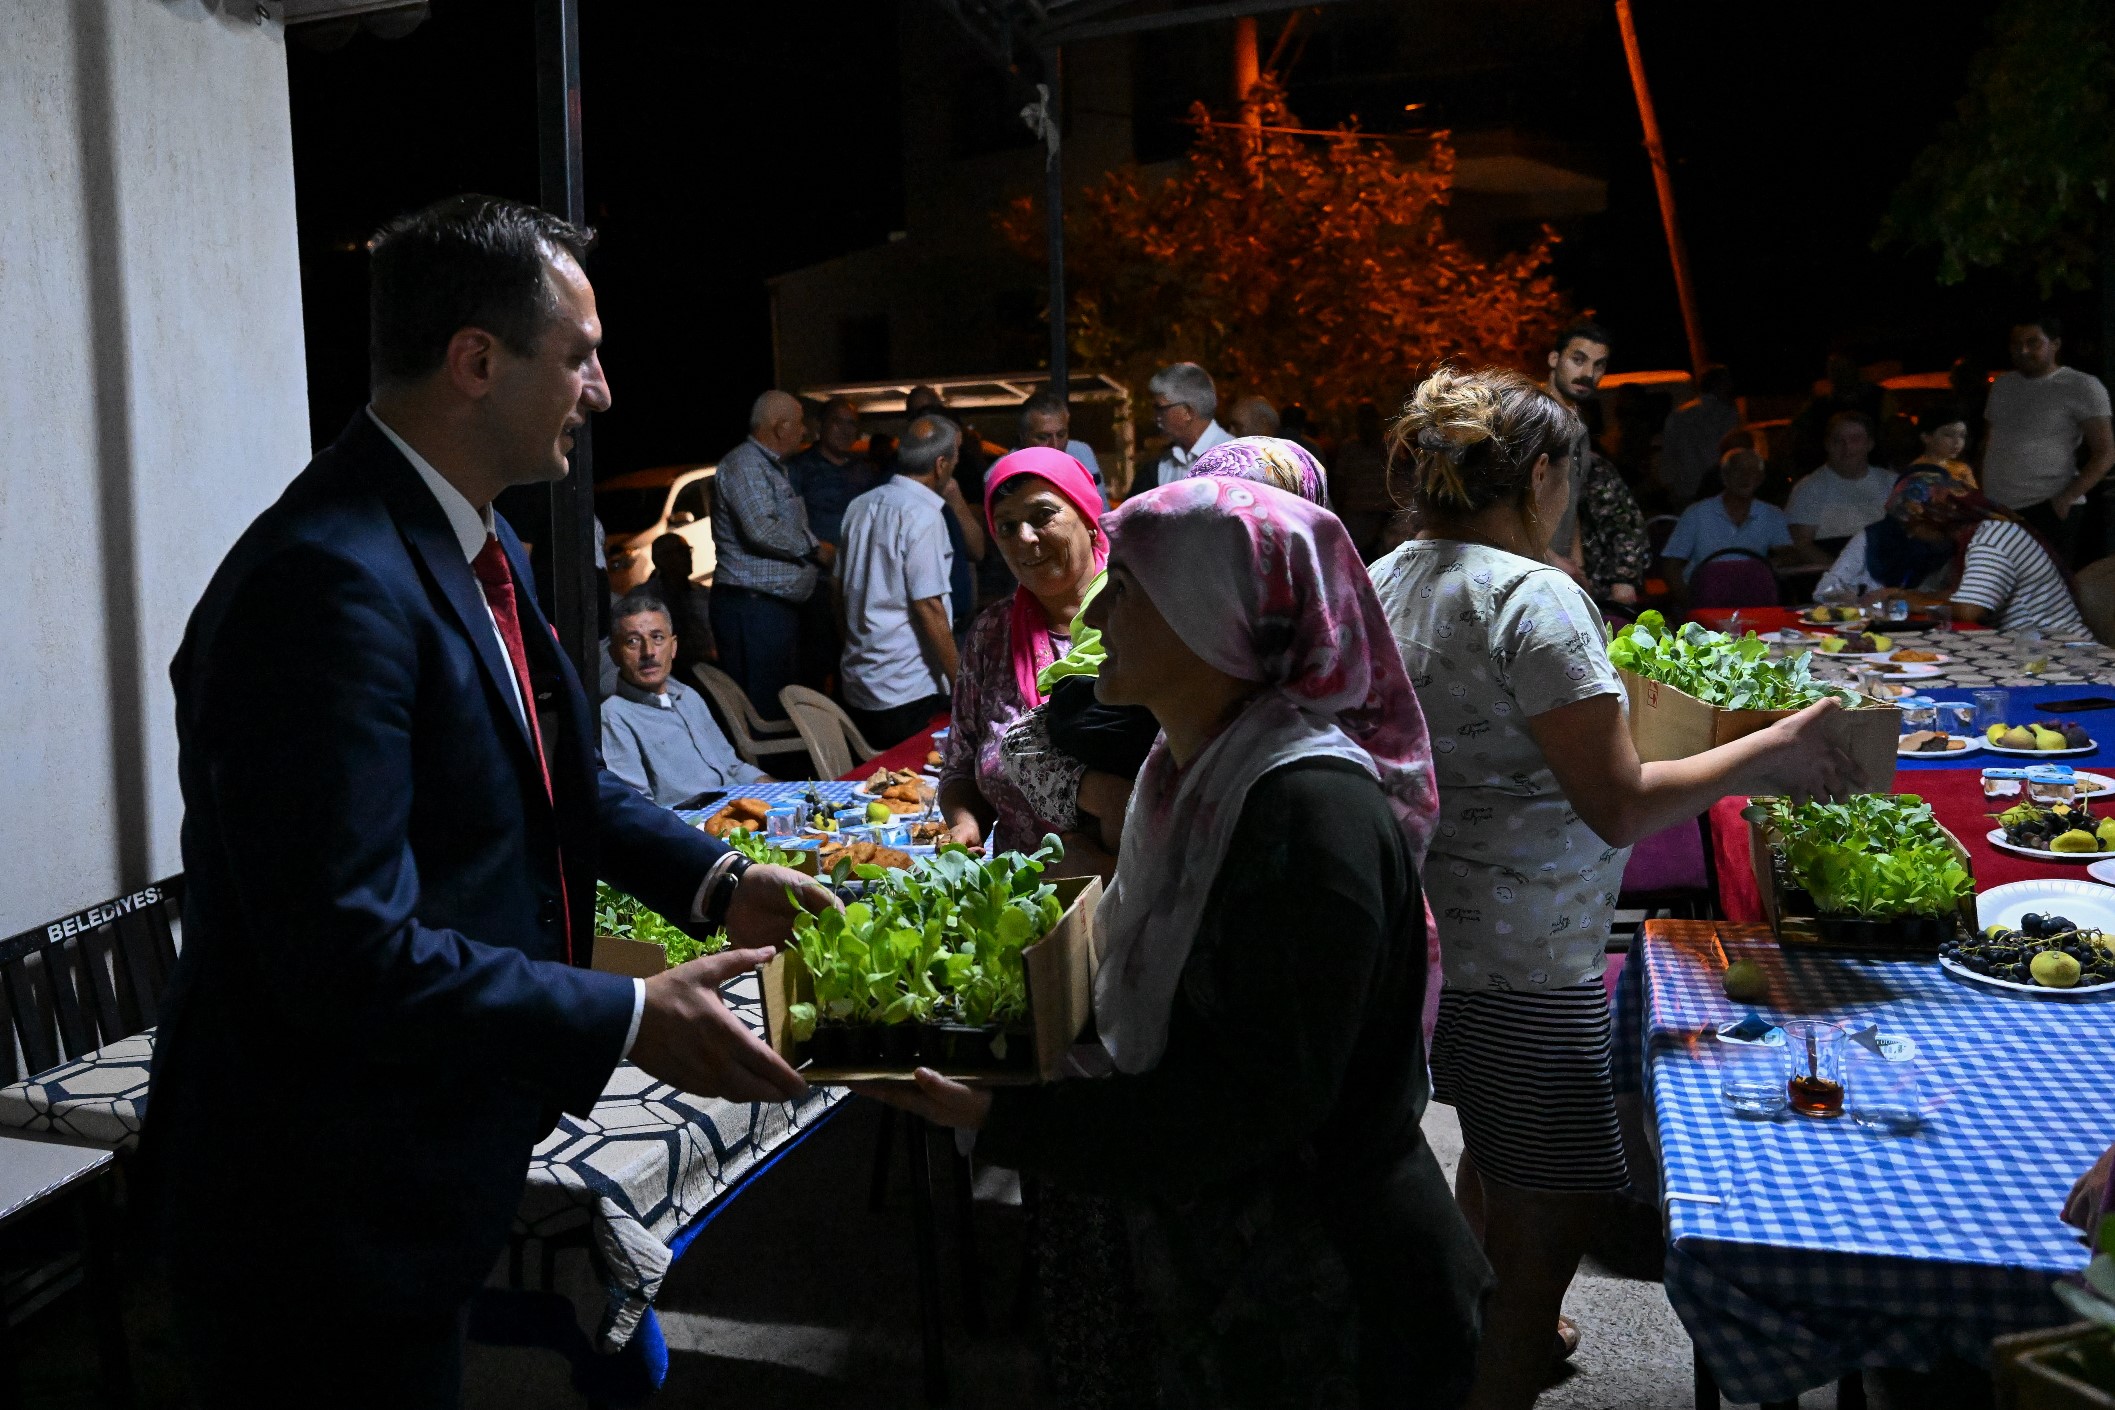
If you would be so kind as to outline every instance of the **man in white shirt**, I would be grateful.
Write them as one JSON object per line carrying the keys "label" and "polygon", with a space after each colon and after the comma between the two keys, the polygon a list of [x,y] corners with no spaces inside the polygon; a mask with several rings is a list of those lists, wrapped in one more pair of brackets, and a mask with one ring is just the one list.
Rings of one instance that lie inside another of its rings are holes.
{"label": "man in white shirt", "polygon": [[1018,417],[1017,438],[1019,447],[1037,446],[1059,449],[1070,455],[1087,470],[1101,496],[1104,509],[1110,508],[1106,485],[1095,452],[1088,443],[1069,437],[1069,405],[1052,391],[1045,389],[1034,394],[1022,404]]}
{"label": "man in white shirt", "polygon": [[1824,465],[1794,483],[1785,511],[1794,545],[1805,561],[1829,563],[1849,537],[1885,515],[1887,500],[1896,478],[1893,472],[1871,464],[1869,458],[1874,442],[1873,426],[1863,412],[1837,412],[1828,422],[1825,442],[1827,459]]}
{"label": "man in white shirt", "polygon": [[1147,384],[1155,403],[1155,424],[1172,441],[1169,449],[1157,463],[1149,488],[1185,479],[1193,462],[1208,450],[1233,438],[1214,418],[1217,406],[1216,387],[1209,373],[1195,363],[1182,362],[1160,369]]}
{"label": "man in white shirt", "polygon": [[929,414],[909,423],[898,447],[897,472],[889,481],[853,500],[844,520],[845,550],[841,565],[845,645],[841,661],[842,688],[850,715],[870,744],[887,749],[913,734],[946,705],[948,685],[959,669],[949,610],[950,576],[953,558],[939,486],[955,473],[960,431],[949,418]]}
{"label": "man in white shirt", "polygon": [[[1996,378],[1985,405],[1986,435],[1983,471],[1984,492],[1996,503],[2015,510],[2070,558],[2075,553],[2080,521],[2070,513],[2115,465],[2115,435],[2111,435],[2110,400],[2106,386],[2088,373],[2058,365],[2062,326],[2055,317],[2044,316],[2013,326],[2009,341],[2016,371]],[[2078,461],[2081,446],[2086,453],[2083,465]]]}

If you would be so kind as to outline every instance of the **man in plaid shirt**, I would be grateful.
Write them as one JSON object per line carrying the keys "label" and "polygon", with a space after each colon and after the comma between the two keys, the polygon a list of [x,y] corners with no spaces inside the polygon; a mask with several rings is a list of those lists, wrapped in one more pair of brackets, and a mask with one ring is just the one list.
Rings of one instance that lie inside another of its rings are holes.
{"label": "man in plaid shirt", "polygon": [[805,428],[802,405],[793,396],[774,390],[762,394],[752,406],[749,437],[719,460],[715,477],[712,529],[717,561],[709,609],[721,666],[740,683],[759,712],[767,718],[784,718],[778,692],[796,679],[804,609],[816,595],[817,578],[831,566],[835,550],[810,531],[805,505],[794,490],[783,458],[803,444]]}

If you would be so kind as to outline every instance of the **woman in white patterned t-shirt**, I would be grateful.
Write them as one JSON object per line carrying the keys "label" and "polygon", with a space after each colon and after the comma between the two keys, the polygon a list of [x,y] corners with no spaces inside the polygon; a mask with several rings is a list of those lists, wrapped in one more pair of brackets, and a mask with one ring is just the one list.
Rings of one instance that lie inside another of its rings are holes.
{"label": "woman in white patterned t-shirt", "polygon": [[1814,707],[1752,736],[1687,760],[1642,765],[1631,742],[1599,612],[1567,574],[1547,564],[1548,541],[1568,496],[1567,450],[1579,432],[1578,418],[1538,386],[1508,371],[1442,372],[1420,386],[1392,434],[1397,474],[1406,461],[1417,535],[1370,569],[1429,726],[1442,812],[1423,878],[1441,937],[1445,982],[1431,1056],[1436,1098],[1458,1108],[1465,1143],[1456,1192],[1499,1278],[1486,1321],[1473,1406],[1525,1410],[1548,1377],[1554,1326],[1567,1352],[1576,1336],[1558,1313],[1591,1226],[1628,1182],[1613,1104],[1602,953],[1630,844],[1695,815],[1729,792],[1839,797],[1857,784],[1851,760],[1826,737],[1833,702]]}

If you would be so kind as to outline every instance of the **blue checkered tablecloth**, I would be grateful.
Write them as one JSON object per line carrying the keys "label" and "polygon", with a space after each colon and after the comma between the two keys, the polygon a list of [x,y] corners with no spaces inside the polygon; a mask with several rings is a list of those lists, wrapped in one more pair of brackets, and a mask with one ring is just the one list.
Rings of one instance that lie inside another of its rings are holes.
{"label": "blue checkered tablecloth", "polygon": [[[2115,1105],[2106,1097],[2105,1074],[2115,1068],[2115,1004],[2008,996],[1949,979],[1932,960],[1880,961],[1817,950],[1781,951],[1765,927],[1656,920],[1627,964],[1618,996],[1618,1062],[1642,1082],[1650,1103],[1668,1235],[1666,1290],[1723,1393],[1737,1402],[1788,1399],[1863,1367],[1929,1367],[1948,1354],[1981,1363],[1994,1336],[2069,1320],[2048,1285],[2087,1261],[2076,1234],[2057,1218],[2068,1189],[2115,1136]],[[1721,947],[1727,959],[1755,958],[1771,978],[1766,1017],[1868,1018],[1917,1042],[1927,1120],[1910,1136],[1882,1136],[1843,1119],[1744,1121],[1720,1103],[1717,1025],[1746,1011],[1723,997]]]}

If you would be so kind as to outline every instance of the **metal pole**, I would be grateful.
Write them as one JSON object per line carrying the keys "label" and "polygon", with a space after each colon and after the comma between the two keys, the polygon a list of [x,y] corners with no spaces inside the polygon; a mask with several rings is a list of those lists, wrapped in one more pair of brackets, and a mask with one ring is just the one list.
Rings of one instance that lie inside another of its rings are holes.
{"label": "metal pole", "polygon": [[1694,375],[1700,379],[1708,362],[1690,271],[1675,209],[1671,178],[1648,85],[1629,0],[1615,0],[1615,9],[1643,129],[1645,145],[1652,168]]}
{"label": "metal pole", "polygon": [[[539,548],[549,556],[551,600],[544,604],[564,649],[584,683],[591,710],[599,710],[599,587],[594,566],[592,421],[576,431],[570,474],[550,486],[551,525],[548,543]],[[536,0],[536,16],[540,202],[546,209],[576,224],[585,224],[578,0]]]}
{"label": "metal pole", "polygon": [[1062,98],[1062,48],[1049,48],[1042,52],[1042,66],[1048,90],[1046,149],[1046,210],[1049,276],[1050,374],[1051,392],[1062,400],[1069,398],[1069,361],[1067,311],[1064,274],[1063,174],[1060,109]]}

